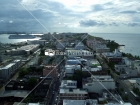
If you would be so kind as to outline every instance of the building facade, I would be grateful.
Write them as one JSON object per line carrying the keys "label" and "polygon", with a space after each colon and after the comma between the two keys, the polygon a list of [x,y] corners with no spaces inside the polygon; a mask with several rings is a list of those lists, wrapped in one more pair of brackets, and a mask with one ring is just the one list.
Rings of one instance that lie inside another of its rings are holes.
{"label": "building facade", "polygon": [[104,89],[107,88],[105,89],[110,89],[114,90],[116,88],[114,79],[112,78],[110,77],[112,76],[92,76],[92,77],[84,79],[83,80],[83,88],[88,90],[89,93],[96,93],[101,94]]}

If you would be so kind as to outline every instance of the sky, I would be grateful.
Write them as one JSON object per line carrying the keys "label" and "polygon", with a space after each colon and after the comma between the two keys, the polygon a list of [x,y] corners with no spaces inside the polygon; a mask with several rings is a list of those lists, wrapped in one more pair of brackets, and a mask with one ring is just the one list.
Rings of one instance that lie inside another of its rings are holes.
{"label": "sky", "polygon": [[20,32],[24,31],[29,32],[76,32],[97,33],[140,33],[140,0],[0,0],[0,31],[13,31]]}

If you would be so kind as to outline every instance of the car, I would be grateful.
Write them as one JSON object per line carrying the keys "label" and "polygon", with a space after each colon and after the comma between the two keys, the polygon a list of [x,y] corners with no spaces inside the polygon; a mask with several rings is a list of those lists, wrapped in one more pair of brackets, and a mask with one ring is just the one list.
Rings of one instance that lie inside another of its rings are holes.
{"label": "car", "polygon": [[53,94],[55,94],[55,91],[53,91]]}

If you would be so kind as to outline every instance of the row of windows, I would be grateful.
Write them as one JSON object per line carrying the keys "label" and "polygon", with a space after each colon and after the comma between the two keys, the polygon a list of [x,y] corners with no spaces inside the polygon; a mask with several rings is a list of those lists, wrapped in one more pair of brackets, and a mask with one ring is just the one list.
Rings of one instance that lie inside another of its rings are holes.
{"label": "row of windows", "polygon": [[59,94],[62,96],[85,96],[85,94]]}
{"label": "row of windows", "polygon": [[82,97],[60,97],[61,101],[63,99],[71,99],[78,100],[82,100],[86,98]]}

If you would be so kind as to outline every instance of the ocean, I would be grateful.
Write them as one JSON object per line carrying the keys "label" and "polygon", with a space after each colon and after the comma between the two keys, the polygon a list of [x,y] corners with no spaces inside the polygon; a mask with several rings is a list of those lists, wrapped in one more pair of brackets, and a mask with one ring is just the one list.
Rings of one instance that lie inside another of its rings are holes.
{"label": "ocean", "polygon": [[124,34],[120,33],[104,33],[106,34],[100,33],[92,33],[89,35],[97,36],[98,37],[102,37],[104,39],[114,40],[116,42],[121,45],[125,45],[126,46],[121,46],[120,49],[120,51],[126,53],[131,53],[134,57],[135,55],[140,56],[140,34],[130,34],[122,33]]}
{"label": "ocean", "polygon": [[[140,56],[140,34],[129,34],[113,33],[91,33],[89,34],[95,36],[99,37],[103,37],[101,38],[106,39],[113,40],[121,45],[126,45],[121,47],[120,46],[120,51],[126,53],[130,53],[135,56],[135,55]],[[8,36],[10,35],[5,34],[1,34],[0,37],[0,42],[3,43],[14,43],[30,40],[37,40],[40,38],[30,39],[8,39]]]}

